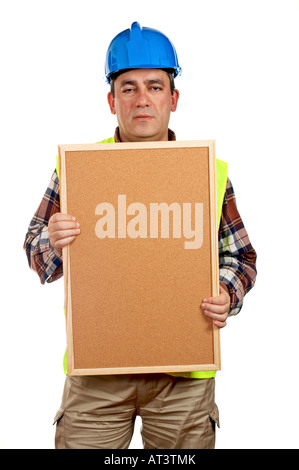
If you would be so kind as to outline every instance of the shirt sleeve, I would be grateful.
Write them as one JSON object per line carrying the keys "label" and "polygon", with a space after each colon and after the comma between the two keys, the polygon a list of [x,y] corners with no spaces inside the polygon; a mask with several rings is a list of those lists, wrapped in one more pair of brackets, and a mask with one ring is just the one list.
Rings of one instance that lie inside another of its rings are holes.
{"label": "shirt sleeve", "polygon": [[223,204],[222,213],[219,231],[219,270],[220,282],[225,283],[229,291],[231,302],[230,316],[238,314],[242,307],[245,294],[254,286],[257,272],[256,267],[256,252],[252,246],[245,228],[237,208],[235,194],[230,179],[228,178],[225,196]]}
{"label": "shirt sleeve", "polygon": [[59,182],[56,171],[54,170],[48,187],[38,208],[31,221],[25,238],[24,247],[30,268],[34,270],[38,275],[42,284],[46,282],[53,282],[63,276],[62,259],[54,253],[54,249],[49,240],[48,227],[48,223],[51,216],[55,213],[60,211]]}

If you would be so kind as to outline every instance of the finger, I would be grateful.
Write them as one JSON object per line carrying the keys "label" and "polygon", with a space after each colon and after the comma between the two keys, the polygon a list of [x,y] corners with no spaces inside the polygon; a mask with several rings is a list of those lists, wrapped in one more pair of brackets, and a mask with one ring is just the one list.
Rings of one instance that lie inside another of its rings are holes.
{"label": "finger", "polygon": [[210,297],[203,299],[203,303],[213,305],[223,305],[226,303],[227,303],[228,298],[226,294],[220,294],[219,296],[211,297]]}
{"label": "finger", "polygon": [[228,315],[228,311],[220,312],[222,313],[217,313],[206,310],[205,309],[203,313],[208,317],[214,319],[212,320],[221,321],[219,322],[224,321],[227,319]]}
{"label": "finger", "polygon": [[75,217],[69,214],[61,213],[62,212],[58,212],[54,214],[51,217],[49,222],[66,221],[75,221],[76,219]]}
{"label": "finger", "polygon": [[227,321],[226,321],[228,316],[227,314],[221,315],[219,315],[208,313],[207,312],[206,316],[210,317],[214,324],[217,328],[222,328],[226,326],[227,325]]}
{"label": "finger", "polygon": [[221,314],[225,313],[229,308],[229,303],[227,302],[223,304],[216,304],[202,303],[201,307],[205,313],[206,310],[207,311],[212,313]]}
{"label": "finger", "polygon": [[70,237],[74,237],[80,234],[80,229],[78,228],[75,229],[61,230],[53,232],[51,236],[51,240],[53,240],[55,244],[56,243],[60,240],[62,240],[66,239]]}
{"label": "finger", "polygon": [[219,328],[222,328],[226,326],[227,324],[227,322],[225,321],[222,322],[218,321],[214,321],[214,325]]}
{"label": "finger", "polygon": [[222,288],[220,284],[220,293],[218,296],[210,297],[203,299],[203,303],[205,304],[214,305],[223,305],[230,304],[230,298],[229,294],[226,289]]}
{"label": "finger", "polygon": [[65,247],[67,245],[71,243],[76,237],[74,236],[70,236],[65,238],[57,240],[53,246],[57,249],[61,249]]}
{"label": "finger", "polygon": [[58,221],[56,222],[52,222],[50,226],[49,227],[50,231],[53,233],[58,231],[75,229],[80,227],[80,225],[78,222],[72,221]]}

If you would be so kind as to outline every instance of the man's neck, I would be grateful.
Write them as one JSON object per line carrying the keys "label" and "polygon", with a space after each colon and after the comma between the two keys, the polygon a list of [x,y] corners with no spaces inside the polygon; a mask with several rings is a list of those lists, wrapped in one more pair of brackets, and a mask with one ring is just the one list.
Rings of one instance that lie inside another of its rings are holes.
{"label": "man's neck", "polygon": [[[169,141],[174,141],[176,140],[176,136],[174,132],[170,129],[168,129],[168,139],[165,139]],[[119,127],[118,126],[115,130],[114,139],[115,137],[115,142],[123,142],[123,140],[121,140],[119,129]]]}

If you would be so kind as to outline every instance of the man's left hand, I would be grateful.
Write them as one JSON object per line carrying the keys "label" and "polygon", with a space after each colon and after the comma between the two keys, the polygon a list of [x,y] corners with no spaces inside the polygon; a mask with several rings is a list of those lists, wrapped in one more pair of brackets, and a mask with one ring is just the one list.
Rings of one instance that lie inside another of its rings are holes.
{"label": "man's left hand", "polygon": [[207,316],[213,319],[216,327],[221,328],[225,327],[227,323],[226,322],[230,308],[230,296],[227,288],[224,283],[220,283],[219,288],[219,296],[214,297],[210,297],[203,300],[201,307],[203,309],[203,313]]}

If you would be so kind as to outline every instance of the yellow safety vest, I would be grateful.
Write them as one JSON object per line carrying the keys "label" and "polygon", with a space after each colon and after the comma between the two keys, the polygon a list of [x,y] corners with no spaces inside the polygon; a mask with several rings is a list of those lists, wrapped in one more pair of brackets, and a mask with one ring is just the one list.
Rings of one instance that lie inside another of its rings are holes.
{"label": "yellow safety vest", "polygon": [[[223,201],[226,189],[227,181],[227,163],[221,160],[217,159],[216,160],[217,189],[217,216],[218,226],[219,228],[221,218]],[[195,378],[199,379],[215,377],[217,371],[191,371],[193,372],[172,373],[168,375],[188,377],[186,378]],[[96,143],[115,143],[115,139],[116,138],[112,137]],[[65,352],[63,363],[64,371],[67,375],[67,357]],[[59,179],[59,157],[57,157],[56,171]]]}

